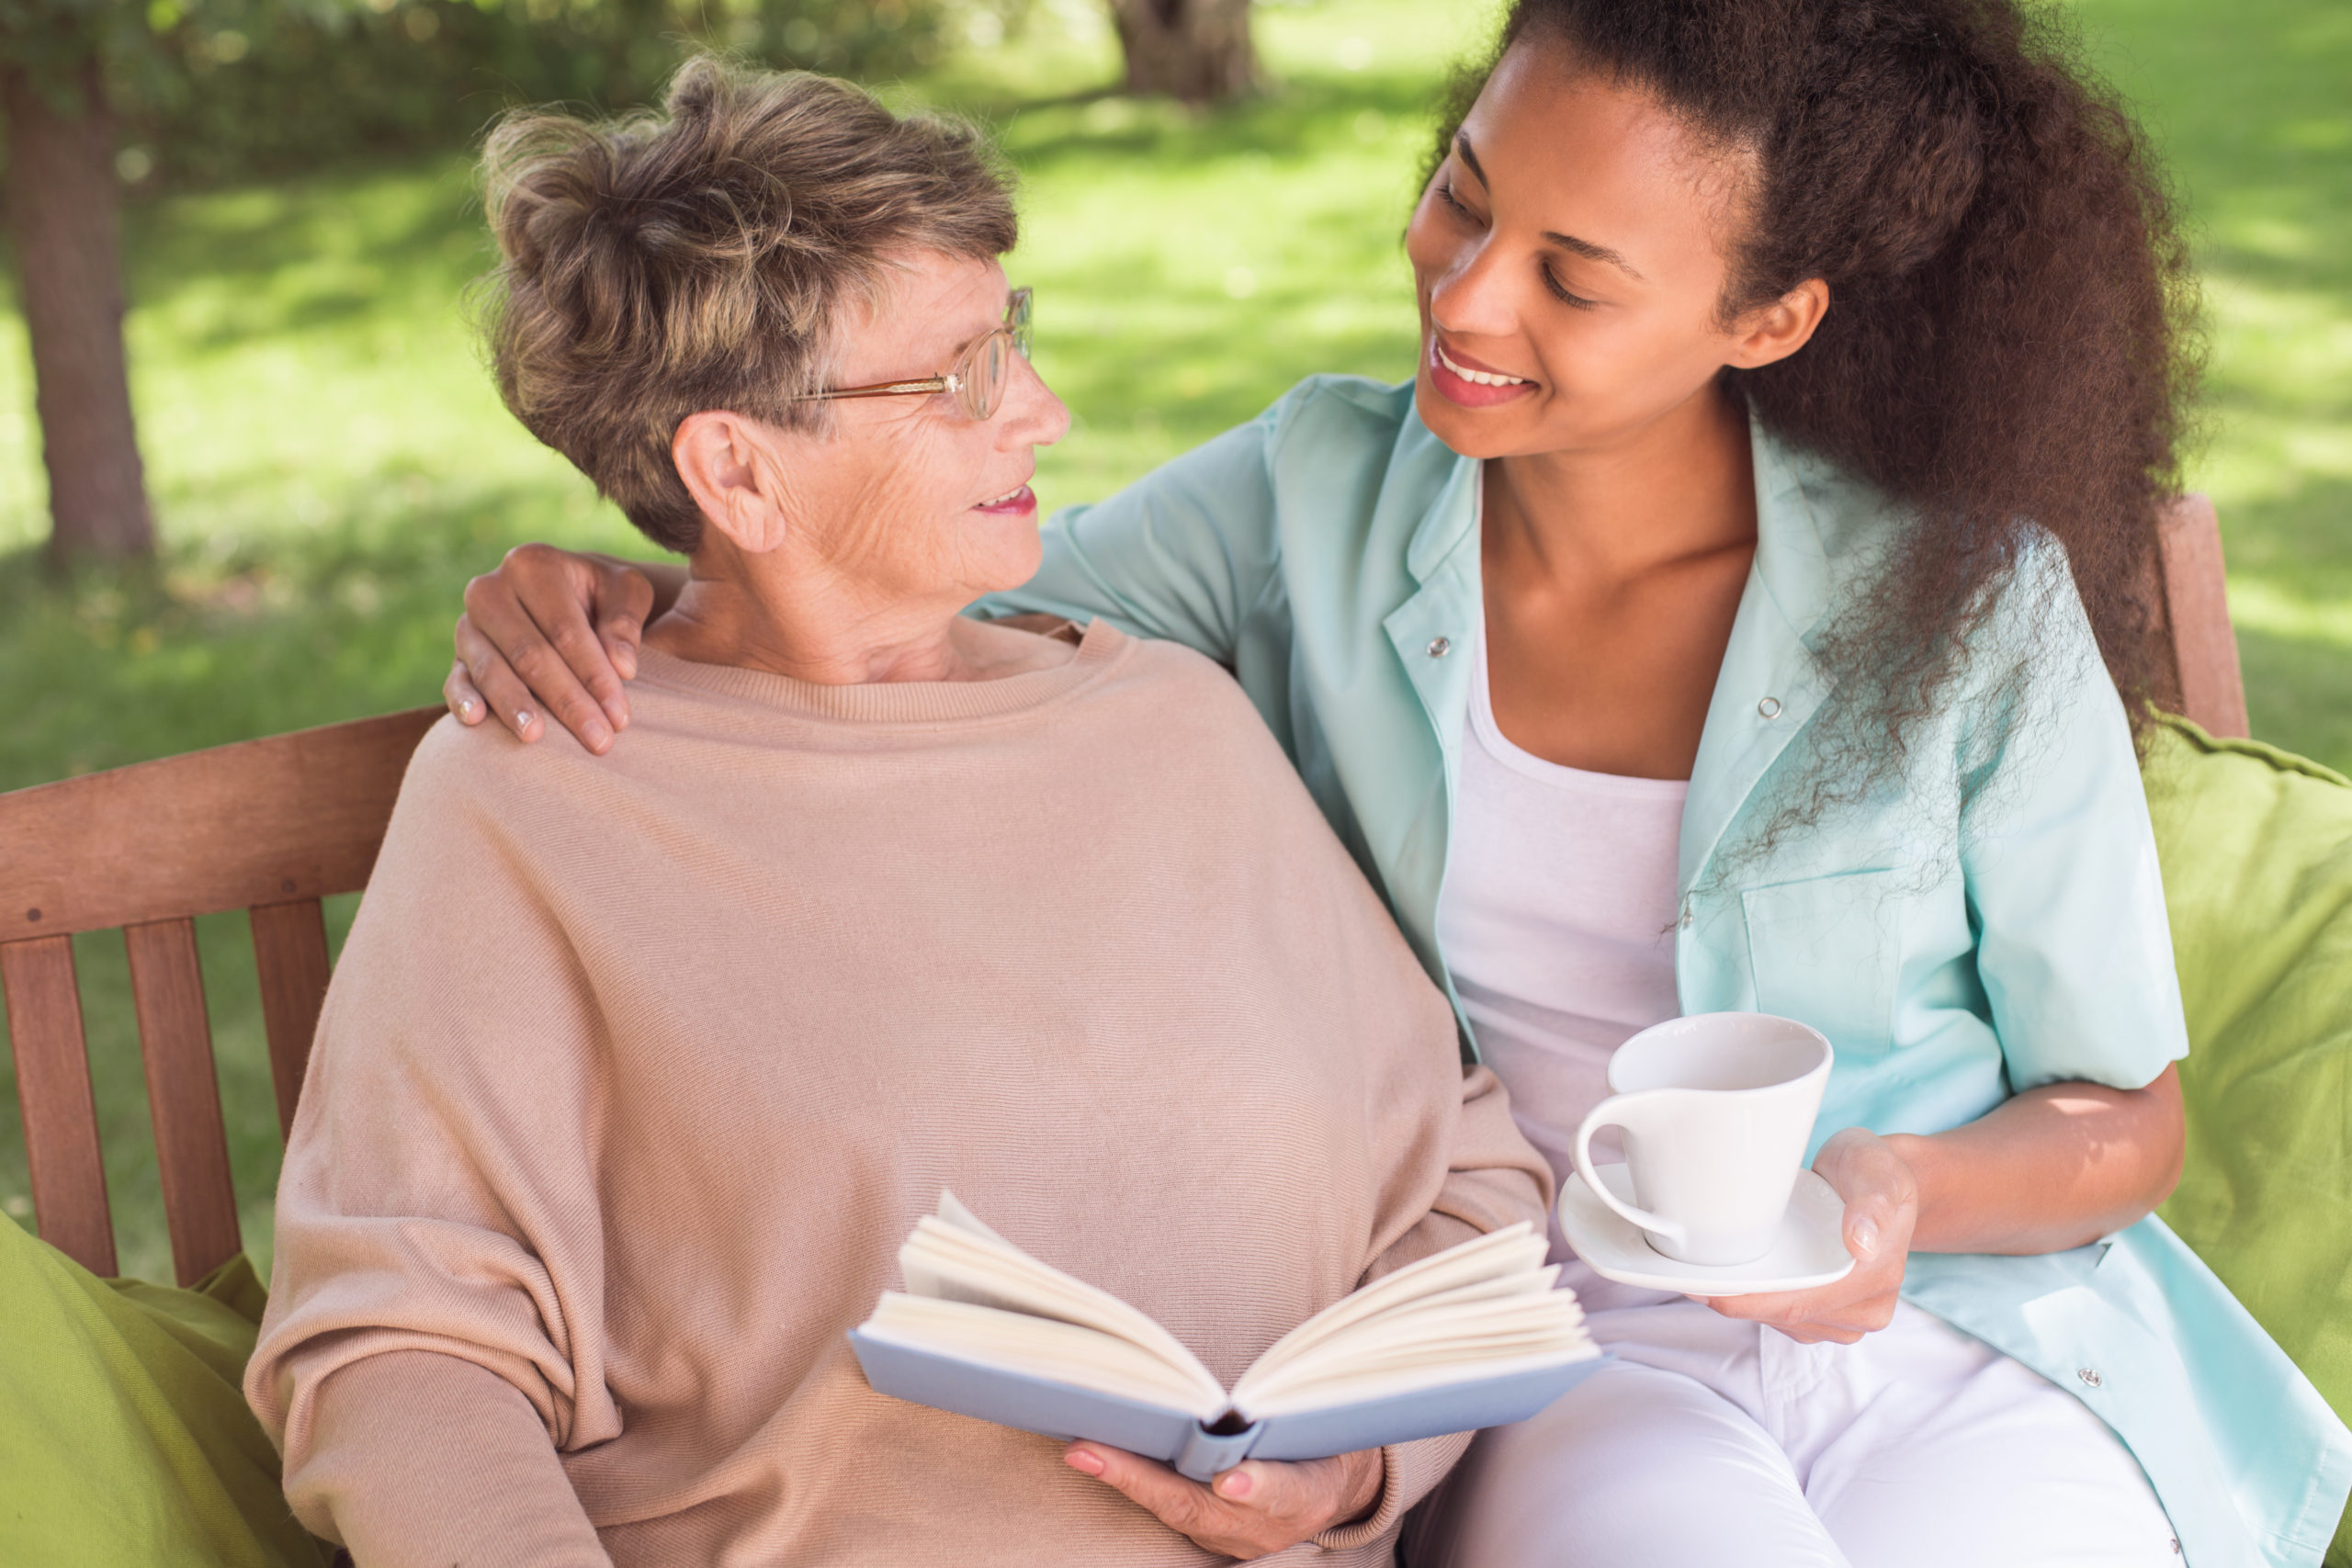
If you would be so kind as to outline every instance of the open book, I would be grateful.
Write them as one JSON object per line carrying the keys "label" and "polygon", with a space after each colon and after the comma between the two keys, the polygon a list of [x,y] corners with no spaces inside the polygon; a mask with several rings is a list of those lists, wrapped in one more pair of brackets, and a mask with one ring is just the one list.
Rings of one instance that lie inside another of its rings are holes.
{"label": "open book", "polygon": [[1528,1418],[1602,1364],[1572,1292],[1555,1289],[1544,1239],[1522,1224],[1476,1238],[1395,1271],[1326,1308],[1275,1342],[1227,1392],[1175,1337],[1133,1306],[1028,1256],[943,1193],[936,1217],[923,1216],[899,1253],[907,1290],[884,1292],[873,1315],[849,1337],[870,1385],[882,1393],[1057,1438],[1095,1440],[1166,1461],[1194,1480],[1205,1480],[1248,1458],[1309,1460]]}

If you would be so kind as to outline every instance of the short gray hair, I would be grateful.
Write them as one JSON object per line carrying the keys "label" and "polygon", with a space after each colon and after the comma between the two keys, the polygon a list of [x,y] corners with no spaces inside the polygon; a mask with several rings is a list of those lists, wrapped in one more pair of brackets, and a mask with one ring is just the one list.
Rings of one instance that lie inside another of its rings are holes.
{"label": "short gray hair", "polygon": [[670,451],[679,423],[699,410],[727,410],[789,428],[807,423],[815,406],[792,400],[819,389],[843,299],[877,298],[887,254],[908,250],[989,259],[1011,250],[1018,235],[1009,181],[973,128],[944,118],[895,115],[857,86],[820,75],[753,71],[706,56],[688,61],[673,80],[663,108],[600,123],[537,109],[510,112],[492,132],[483,157],[488,214],[502,258],[484,282],[485,324],[498,384],[508,409],[540,440],[566,456],[653,541],[686,553],[699,545],[704,519],[676,472]]}

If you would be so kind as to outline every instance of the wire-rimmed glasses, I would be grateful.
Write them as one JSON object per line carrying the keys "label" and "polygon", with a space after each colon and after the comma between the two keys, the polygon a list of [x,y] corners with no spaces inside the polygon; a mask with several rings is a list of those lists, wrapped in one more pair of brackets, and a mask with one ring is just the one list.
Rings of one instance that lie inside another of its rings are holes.
{"label": "wire-rimmed glasses", "polygon": [[1003,324],[967,346],[949,370],[932,377],[855,387],[826,389],[798,397],[794,401],[952,393],[969,417],[986,421],[998,410],[1010,379],[1013,354],[1028,360],[1031,347],[1032,289],[1025,287],[1012,291]]}

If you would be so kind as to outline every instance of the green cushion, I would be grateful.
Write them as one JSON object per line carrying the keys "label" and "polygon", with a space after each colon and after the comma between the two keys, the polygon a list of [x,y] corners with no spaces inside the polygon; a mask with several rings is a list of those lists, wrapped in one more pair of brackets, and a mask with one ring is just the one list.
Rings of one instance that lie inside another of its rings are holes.
{"label": "green cushion", "polygon": [[[2352,783],[2323,767],[2256,742],[2216,740],[2188,722],[2167,717],[2153,738],[2144,772],[2169,908],[2192,1052],[2180,1069],[2188,1128],[2183,1180],[2161,1212],[2309,1377],[2338,1414],[2352,1421]],[[2352,1510],[2325,1556],[2328,1568],[2352,1568]]]}
{"label": "green cushion", "polygon": [[242,1373],[255,1340],[266,1292],[242,1255],[188,1291],[96,1278],[6,1219],[0,1219],[0,1562],[55,1565],[173,1564],[198,1568],[321,1568],[332,1553],[294,1520],[281,1493],[279,1459],[239,1392]]}

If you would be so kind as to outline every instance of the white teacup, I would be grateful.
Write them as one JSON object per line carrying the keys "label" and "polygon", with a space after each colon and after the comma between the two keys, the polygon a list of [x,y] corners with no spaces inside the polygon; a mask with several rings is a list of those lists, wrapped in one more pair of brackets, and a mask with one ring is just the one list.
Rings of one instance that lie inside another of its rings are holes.
{"label": "white teacup", "polygon": [[[1679,1261],[1713,1266],[1747,1264],[1766,1255],[1777,1236],[1826,1089],[1834,1055],[1826,1037],[1804,1023],[1759,1013],[1725,1012],[1679,1018],[1640,1032],[1616,1050],[1606,1073],[1613,1095],[1589,1113],[1577,1133],[1573,1151],[1576,1168],[1596,1199],[1645,1231],[1654,1249]],[[1589,1154],[1593,1134],[1609,1124],[1621,1128],[1635,1203],[1623,1202],[1599,1178]]]}

